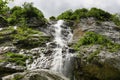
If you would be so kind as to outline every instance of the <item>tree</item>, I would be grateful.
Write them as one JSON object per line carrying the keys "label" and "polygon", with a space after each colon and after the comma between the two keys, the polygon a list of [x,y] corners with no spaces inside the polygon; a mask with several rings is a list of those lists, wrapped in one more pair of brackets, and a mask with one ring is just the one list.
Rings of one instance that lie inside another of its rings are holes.
{"label": "tree", "polygon": [[0,0],[0,16],[4,15],[6,12],[7,10],[8,12],[9,7],[7,5],[9,1],[14,1],[12,0]]}
{"label": "tree", "polygon": [[36,26],[41,26],[45,24],[46,20],[44,17],[43,13],[35,7],[34,7],[32,3],[24,3],[22,7],[18,6],[13,7],[10,11],[10,18],[9,16],[8,20],[11,25],[17,25],[22,26],[23,25],[31,27]]}
{"label": "tree", "polygon": [[100,9],[95,8],[91,8],[91,9],[87,14],[88,17],[93,17],[99,20],[106,21],[107,19],[107,21],[111,19],[111,14],[107,12]]}
{"label": "tree", "polygon": [[55,20],[57,19],[53,16],[49,17],[49,20]]}
{"label": "tree", "polygon": [[82,18],[86,18],[87,16],[87,14],[88,10],[84,8],[80,9],[75,10],[71,18],[71,19],[75,20],[73,19],[78,19],[78,20]]}
{"label": "tree", "polygon": [[70,20],[73,13],[73,11],[72,10],[68,10],[62,13],[62,14],[57,17],[57,19],[63,19]]}

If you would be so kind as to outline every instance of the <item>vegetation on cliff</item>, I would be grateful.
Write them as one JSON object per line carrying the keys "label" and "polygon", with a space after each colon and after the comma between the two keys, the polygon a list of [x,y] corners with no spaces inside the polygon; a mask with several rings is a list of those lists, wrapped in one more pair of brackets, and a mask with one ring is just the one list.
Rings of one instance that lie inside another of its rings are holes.
{"label": "vegetation on cliff", "polygon": [[98,45],[97,44],[107,48],[108,50],[112,52],[117,51],[120,49],[120,44],[114,43],[109,39],[106,37],[102,35],[98,34],[94,32],[86,32],[82,38],[80,38],[80,40],[74,45],[74,49],[77,50],[81,49],[80,48],[80,46],[85,45],[96,45],[94,44]]}
{"label": "vegetation on cliff", "polygon": [[45,35],[41,32],[37,30],[32,29],[27,27],[24,27],[20,28],[22,27],[17,27],[17,29],[14,29],[14,27],[9,27],[0,31],[0,40],[1,44],[0,42],[1,46],[2,44],[8,42],[12,44],[13,44],[19,48],[26,48],[27,49],[32,48],[43,45],[50,40],[50,37],[48,36],[43,36]]}
{"label": "vegetation on cliff", "polygon": [[62,13],[58,16],[57,15],[57,19],[62,19],[66,20],[70,21],[68,20],[78,21],[83,18],[87,18],[92,17],[99,21],[113,21],[116,25],[120,26],[120,16],[117,14],[112,14],[101,9],[96,8],[92,8],[89,10],[85,8],[81,8],[83,9],[76,9],[75,11],[71,10],[71,9],[66,11]]}
{"label": "vegetation on cliff", "polygon": [[[2,28],[0,31],[0,47],[3,46],[13,46],[18,49],[16,50],[26,50],[38,47],[46,48],[46,43],[50,41],[51,37],[52,36],[46,36],[42,30],[39,30],[38,27],[42,27],[43,30],[44,26],[46,26],[47,20],[47,19],[45,19],[44,15],[40,10],[35,7],[34,7],[32,3],[26,3],[25,2],[23,6],[16,6],[10,9],[7,5],[8,1],[4,0],[6,1],[1,0],[0,3],[0,28]],[[97,55],[102,51],[106,53],[104,54],[112,53],[116,53],[113,55],[117,55],[117,54],[120,49],[120,44],[116,43],[115,43],[110,39],[107,37],[94,32],[87,32],[87,30],[85,31],[79,30],[77,31],[82,31],[78,34],[82,34],[81,37],[78,42],[71,44],[74,49],[73,50],[73,54],[75,51],[79,53],[77,57],[79,58],[77,66],[79,66],[74,73],[77,80],[78,80],[84,76],[84,80],[115,80],[120,79],[119,75],[120,73],[120,72],[117,68],[110,65],[109,62],[103,63],[96,59],[96,55]],[[101,9],[96,8],[92,8],[89,10],[85,8],[81,8],[83,9],[76,9],[75,11],[69,10],[66,11],[61,14],[56,18],[57,17],[52,16],[49,18],[50,20],[55,21],[60,19],[67,20],[71,21],[71,23],[67,25],[67,22],[63,25],[78,27],[78,26],[75,25],[79,25],[80,21],[83,21],[80,19],[93,17],[96,21],[91,22],[89,23],[88,21],[88,25],[90,25],[95,22],[95,25],[99,25],[97,27],[101,28],[108,26],[110,26],[106,24],[105,26],[101,27],[99,27],[103,25],[100,25],[100,22],[109,21],[113,21],[116,25],[120,26],[120,16],[117,14],[112,14],[105,11]],[[17,65],[24,66],[27,64],[25,63],[27,59],[32,59],[31,56],[27,56],[23,54],[19,54],[19,51],[17,52],[8,51],[6,52],[1,52],[0,57],[2,56],[4,58],[0,59],[0,63],[3,62],[14,63]],[[50,51],[45,51],[45,55],[50,56],[52,51],[48,50]],[[38,57],[40,54],[38,50],[38,53],[32,54],[36,56],[35,57],[34,59]],[[120,28],[117,28],[116,32],[120,30]],[[56,46],[54,43],[50,46]],[[18,79],[22,77],[17,75]],[[93,47],[94,47],[91,51],[89,50]],[[76,28],[72,28],[74,32],[74,30]],[[84,49],[89,49],[87,53],[87,50]],[[63,31],[65,34],[69,34],[67,33],[66,33]],[[85,57],[82,56],[85,55]],[[108,61],[110,61],[109,58]],[[85,61],[83,60],[86,59]],[[76,64],[75,67],[76,69]],[[82,74],[80,73],[83,72]]]}
{"label": "vegetation on cliff", "polygon": [[112,14],[109,13],[101,9],[93,8],[92,8],[89,10],[88,10],[84,8],[80,9],[78,9],[73,12],[74,11],[70,10],[64,12],[56,18],[60,19],[73,20],[80,20],[82,18],[93,17],[97,19],[98,20],[104,21],[112,19],[111,18]]}

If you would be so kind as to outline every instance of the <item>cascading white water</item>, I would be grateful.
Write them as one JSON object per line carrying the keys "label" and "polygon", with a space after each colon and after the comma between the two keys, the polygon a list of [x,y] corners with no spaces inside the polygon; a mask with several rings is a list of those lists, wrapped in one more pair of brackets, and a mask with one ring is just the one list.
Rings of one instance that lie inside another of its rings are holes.
{"label": "cascading white water", "polygon": [[[70,28],[65,29],[63,28],[62,27],[62,26],[64,22],[63,20],[59,20],[57,23],[57,24],[54,25],[55,30],[54,37],[54,41],[57,45],[55,49],[54,48],[54,53],[55,51],[53,58],[54,56],[54,59],[51,65],[52,65],[52,66],[51,70],[61,73],[65,72],[64,71],[64,67],[65,63],[64,65],[66,59],[70,57],[70,56],[67,50],[68,50],[68,46],[67,46],[70,41],[71,41],[72,37],[72,33],[70,32]],[[63,49],[65,49],[66,47],[66,52],[67,53],[63,54]],[[64,57],[65,54],[66,56],[66,58],[62,58]],[[68,32],[66,34],[63,32]]]}
{"label": "cascading white water", "polygon": [[65,42],[62,38],[62,33],[61,35],[62,30],[61,26],[63,23],[63,21],[61,20],[57,22],[58,23],[54,25],[55,31],[54,38],[54,42],[56,42],[57,46],[54,50],[55,52],[54,57],[53,55],[54,59],[52,63],[52,68],[50,69],[61,73],[62,73],[62,68],[63,64],[62,60],[63,62],[62,53],[62,49],[65,45]]}
{"label": "cascading white water", "polygon": [[[50,33],[52,34],[54,38],[52,42],[47,43],[47,47],[48,46],[52,43],[54,43],[56,45],[53,49],[52,47],[52,52],[51,55],[47,56],[43,53],[39,55],[41,56],[39,57],[33,61],[33,63],[27,66],[29,70],[30,68],[30,70],[33,69],[37,69],[35,68],[39,69],[37,68],[42,69],[46,69],[46,68],[51,70],[54,71],[58,72],[65,75],[66,77],[68,70],[66,69],[70,69],[67,67],[70,67],[70,63],[69,61],[72,54],[69,53],[69,49],[68,44],[72,39],[72,36],[74,35],[72,35],[70,27],[68,27],[64,25],[64,21],[63,20],[59,20],[58,22],[57,20],[57,23],[51,26],[50,26],[53,31],[53,32]],[[48,48],[48,51],[51,50],[51,48]]]}

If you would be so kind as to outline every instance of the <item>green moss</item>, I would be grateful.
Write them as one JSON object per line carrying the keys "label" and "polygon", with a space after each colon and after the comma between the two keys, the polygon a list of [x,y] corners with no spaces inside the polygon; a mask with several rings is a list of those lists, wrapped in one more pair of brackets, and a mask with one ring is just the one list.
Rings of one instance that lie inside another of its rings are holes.
{"label": "green moss", "polygon": [[16,31],[12,26],[10,27],[9,27],[5,29],[0,32],[0,41],[1,43],[0,44],[7,43],[5,42],[10,42],[12,45],[12,43],[19,48],[24,48],[28,49],[40,46],[44,44],[51,39],[50,38],[49,36],[43,36],[43,33],[40,31],[36,29],[29,28],[25,26],[21,27],[17,27]]}
{"label": "green moss", "polygon": [[15,64],[25,66],[26,63],[25,62],[26,60],[30,58],[30,57],[20,54],[9,52],[8,51],[5,55],[6,57],[6,61],[8,62],[17,63]]}
{"label": "green moss", "polygon": [[99,80],[119,80],[120,78],[119,73],[120,75],[120,71],[112,66],[113,65],[109,65],[106,63],[98,63],[94,64],[90,64],[83,67],[83,71],[84,69],[85,73],[89,73],[89,76],[93,76],[97,78]]}
{"label": "green moss", "polygon": [[0,63],[6,61],[2,59],[1,58]]}
{"label": "green moss", "polygon": [[17,74],[17,76],[16,74],[12,80],[20,80],[25,76],[21,75]]}
{"label": "green moss", "polygon": [[92,53],[87,57],[87,61],[91,62],[94,58],[96,55],[100,53],[100,50],[99,49],[97,50]]}

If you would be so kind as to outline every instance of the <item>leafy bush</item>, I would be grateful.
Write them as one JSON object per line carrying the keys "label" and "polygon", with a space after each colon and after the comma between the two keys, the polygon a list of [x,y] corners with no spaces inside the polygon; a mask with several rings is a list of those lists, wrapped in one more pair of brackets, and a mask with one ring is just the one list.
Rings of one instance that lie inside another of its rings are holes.
{"label": "leafy bush", "polygon": [[84,8],[80,9],[78,9],[74,11],[72,16],[71,17],[72,21],[73,20],[79,19],[78,20],[82,18],[86,18],[87,16],[87,14],[88,10]]}
{"label": "leafy bush", "polygon": [[71,15],[72,17],[73,11],[72,10],[68,10],[62,13],[62,14],[57,17],[57,19],[60,19],[71,20]]}
{"label": "leafy bush", "polygon": [[118,26],[120,26],[120,15],[116,14],[115,14],[113,15],[112,16],[112,21]]}
{"label": "leafy bush", "polygon": [[4,16],[9,8],[7,5],[10,0],[0,0],[0,15],[3,16]]}
{"label": "leafy bush", "polygon": [[103,10],[95,8],[90,8],[92,9],[88,10],[84,8],[80,9],[78,9],[73,12],[72,10],[68,10],[64,12],[57,17],[59,19],[72,20],[80,20],[82,18],[93,17],[99,20],[103,21],[107,21],[111,19],[111,14]]}
{"label": "leafy bush", "polygon": [[98,34],[94,32],[86,32],[84,37],[79,40],[79,45],[83,45],[96,44],[102,44],[110,42],[110,40],[109,40],[103,36]]}
{"label": "leafy bush", "polygon": [[110,20],[111,18],[111,14],[107,12],[102,10],[103,9],[92,8],[91,9],[87,14],[88,17],[93,17],[99,20],[106,21]]}
{"label": "leafy bush", "polygon": [[120,49],[120,45],[116,43],[110,42],[112,41],[106,38],[106,37],[101,35],[94,32],[86,32],[84,36],[74,45],[74,49],[77,50],[79,50],[80,46],[84,45],[88,45],[97,44],[104,46],[111,52],[114,52],[119,50]]}
{"label": "leafy bush", "polygon": [[57,19],[53,16],[49,17],[49,20],[55,20]]}
{"label": "leafy bush", "polygon": [[8,22],[12,25],[18,25],[25,26],[23,25],[31,26],[29,24],[33,23],[31,24],[33,24],[35,20],[35,22],[39,21],[39,25],[41,25],[41,26],[45,24],[46,20],[44,17],[43,13],[35,7],[33,7],[32,3],[24,3],[23,7],[17,6],[13,7],[10,11],[10,17],[8,18]]}

